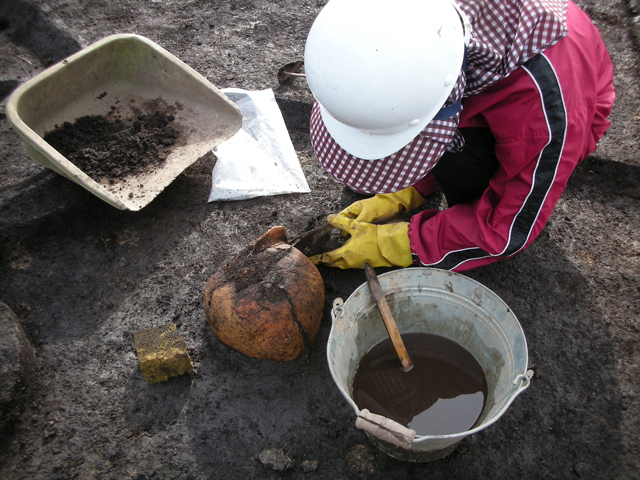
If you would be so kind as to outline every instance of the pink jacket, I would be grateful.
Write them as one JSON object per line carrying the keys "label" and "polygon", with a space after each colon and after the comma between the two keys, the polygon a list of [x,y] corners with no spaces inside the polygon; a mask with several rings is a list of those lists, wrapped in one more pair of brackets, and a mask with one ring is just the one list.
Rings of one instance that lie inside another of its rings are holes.
{"label": "pink jacket", "polygon": [[[568,36],[524,64],[509,75],[482,92],[464,99],[459,127],[489,127],[496,140],[496,153],[500,165],[483,196],[472,203],[458,204],[444,211],[432,210],[422,212],[412,217],[409,228],[409,236],[415,264],[462,271],[488,264],[513,255],[527,247],[541,232],[575,167],[593,151],[610,124],[608,118],[615,98],[612,62],[596,28],[585,13],[569,1],[567,16]],[[429,175],[414,186],[425,196],[438,187],[433,177]]]}

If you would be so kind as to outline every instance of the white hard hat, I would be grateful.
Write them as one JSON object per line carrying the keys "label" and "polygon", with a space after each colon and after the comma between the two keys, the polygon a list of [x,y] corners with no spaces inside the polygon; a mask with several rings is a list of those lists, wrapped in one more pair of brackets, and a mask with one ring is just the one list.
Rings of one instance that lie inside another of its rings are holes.
{"label": "white hard hat", "polygon": [[307,39],[304,58],[307,81],[312,92],[321,107],[322,118],[330,134],[343,149],[360,159],[375,160],[391,155],[409,143],[434,117],[441,108],[454,87],[462,66],[464,53],[464,30],[458,11],[449,0],[330,0],[313,23]]}

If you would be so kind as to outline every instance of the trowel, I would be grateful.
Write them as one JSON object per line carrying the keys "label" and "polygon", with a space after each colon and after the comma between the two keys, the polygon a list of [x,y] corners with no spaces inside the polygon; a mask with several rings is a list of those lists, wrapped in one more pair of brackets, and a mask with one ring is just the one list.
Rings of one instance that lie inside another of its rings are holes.
{"label": "trowel", "polygon": [[299,250],[308,257],[330,251],[340,247],[345,243],[348,238],[342,235],[341,230],[328,224],[322,226],[309,231],[291,240],[289,244]]}

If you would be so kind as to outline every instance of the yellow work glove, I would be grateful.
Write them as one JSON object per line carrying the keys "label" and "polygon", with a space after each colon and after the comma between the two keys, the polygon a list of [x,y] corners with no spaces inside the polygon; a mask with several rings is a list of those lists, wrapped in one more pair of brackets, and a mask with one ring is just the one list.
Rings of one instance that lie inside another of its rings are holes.
{"label": "yellow work glove", "polygon": [[392,219],[399,214],[411,211],[419,207],[425,202],[425,198],[421,195],[415,187],[411,186],[397,192],[385,194],[378,194],[373,197],[355,202],[344,210],[339,214],[362,222],[380,224]]}
{"label": "yellow work glove", "polygon": [[341,247],[329,252],[309,257],[315,265],[323,265],[345,269],[352,268],[364,268],[365,261],[373,267],[385,267],[396,266],[405,267],[413,264],[408,234],[408,222],[379,225],[362,222],[339,215],[330,215],[327,220],[329,224],[342,230],[343,233],[351,236]]}

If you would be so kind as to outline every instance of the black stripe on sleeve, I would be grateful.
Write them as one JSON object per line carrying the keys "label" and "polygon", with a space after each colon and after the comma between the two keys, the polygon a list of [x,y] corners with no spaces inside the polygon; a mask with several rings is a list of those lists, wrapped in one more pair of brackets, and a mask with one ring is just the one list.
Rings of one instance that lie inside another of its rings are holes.
{"label": "black stripe on sleeve", "polygon": [[[544,54],[538,54],[521,66],[530,76],[538,88],[541,98],[550,136],[549,142],[540,153],[533,177],[530,191],[523,204],[521,210],[517,213],[511,226],[509,240],[505,250],[496,256],[503,257],[512,255],[523,249],[531,233],[549,191],[553,183],[563,150],[567,125],[566,111],[561,89],[555,72],[550,62]],[[449,252],[440,262],[428,266],[450,270],[467,261],[493,256],[481,248],[469,248],[462,250]]]}

